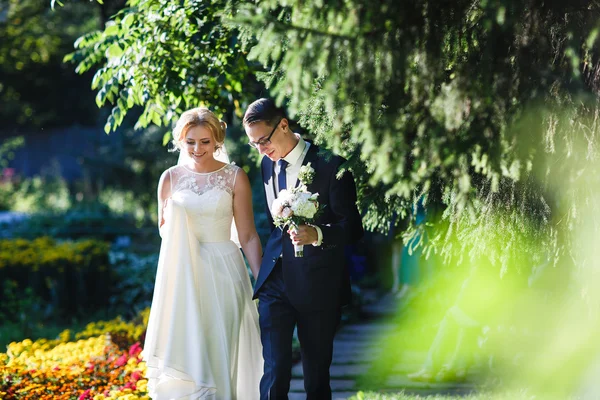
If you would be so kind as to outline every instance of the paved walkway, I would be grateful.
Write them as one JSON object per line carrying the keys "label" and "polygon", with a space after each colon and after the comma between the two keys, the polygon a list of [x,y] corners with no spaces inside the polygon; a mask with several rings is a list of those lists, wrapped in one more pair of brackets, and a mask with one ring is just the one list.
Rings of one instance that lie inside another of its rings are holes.
{"label": "paved walkway", "polygon": [[[346,400],[362,388],[357,387],[357,379],[368,371],[374,361],[378,360],[382,350],[381,346],[376,345],[387,335],[391,336],[395,325],[391,323],[389,317],[398,309],[398,304],[394,296],[387,294],[362,309],[367,318],[363,321],[344,325],[335,337],[333,359],[330,371],[333,400]],[[411,393],[423,395],[434,394],[452,394],[463,395],[472,391],[472,386],[468,384],[454,384],[450,387],[442,384],[413,382],[406,377],[407,373],[417,371],[420,367],[420,360],[424,360],[424,354],[416,352],[406,352],[399,363],[386,378],[381,391],[390,392],[398,392],[403,390],[407,394]],[[293,368],[289,400],[303,400],[307,397],[304,392],[302,364],[298,363]]]}

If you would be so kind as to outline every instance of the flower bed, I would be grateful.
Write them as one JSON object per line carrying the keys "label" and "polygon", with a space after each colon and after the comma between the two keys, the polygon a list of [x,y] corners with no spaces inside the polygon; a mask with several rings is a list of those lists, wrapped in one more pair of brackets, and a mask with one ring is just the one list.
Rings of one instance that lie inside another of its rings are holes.
{"label": "flower bed", "polygon": [[149,310],[145,309],[133,322],[126,322],[118,318],[111,321],[102,321],[89,324],[84,330],[75,335],[76,340],[72,340],[72,334],[69,330],[62,332],[56,340],[41,339],[34,342],[28,339],[8,345],[6,353],[0,353],[0,397],[4,400],[22,399],[33,400],[59,400],[148,399],[146,388],[147,381],[143,378],[146,371],[145,363],[141,359],[142,343]]}

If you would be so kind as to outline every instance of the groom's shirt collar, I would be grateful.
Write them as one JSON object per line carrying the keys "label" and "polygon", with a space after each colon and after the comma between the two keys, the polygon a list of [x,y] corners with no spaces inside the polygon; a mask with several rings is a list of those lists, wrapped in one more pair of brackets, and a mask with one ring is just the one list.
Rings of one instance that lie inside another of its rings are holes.
{"label": "groom's shirt collar", "polygon": [[300,135],[296,134],[299,139],[296,145],[283,159],[288,162],[290,166],[296,165],[299,161],[302,162],[303,160],[303,155],[305,155],[305,151],[311,145],[303,139]]}

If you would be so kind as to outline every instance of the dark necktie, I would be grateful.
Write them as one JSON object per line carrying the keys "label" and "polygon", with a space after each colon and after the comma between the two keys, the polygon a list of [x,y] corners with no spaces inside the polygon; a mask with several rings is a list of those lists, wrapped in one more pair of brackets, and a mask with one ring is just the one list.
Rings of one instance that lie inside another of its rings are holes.
{"label": "dark necktie", "polygon": [[280,168],[278,176],[278,187],[279,191],[280,191],[287,188],[286,177],[286,169],[289,164],[286,160],[282,159],[281,158],[278,162]]}
{"label": "dark necktie", "polygon": [[[278,175],[278,187],[279,191],[287,188],[286,177],[286,169],[289,163],[285,159],[280,159],[278,162],[280,168]],[[278,253],[280,257],[282,253],[282,243],[283,229],[276,228],[277,235],[276,238],[279,251]]]}

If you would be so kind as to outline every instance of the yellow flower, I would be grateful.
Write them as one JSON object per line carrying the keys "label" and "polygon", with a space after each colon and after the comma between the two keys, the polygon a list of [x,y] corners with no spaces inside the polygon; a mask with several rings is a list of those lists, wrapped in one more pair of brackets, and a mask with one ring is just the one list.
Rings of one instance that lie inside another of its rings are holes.
{"label": "yellow flower", "polygon": [[148,381],[145,379],[140,379],[136,384],[136,388],[141,392],[147,392],[147,385]]}

